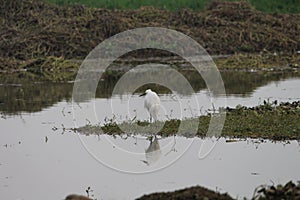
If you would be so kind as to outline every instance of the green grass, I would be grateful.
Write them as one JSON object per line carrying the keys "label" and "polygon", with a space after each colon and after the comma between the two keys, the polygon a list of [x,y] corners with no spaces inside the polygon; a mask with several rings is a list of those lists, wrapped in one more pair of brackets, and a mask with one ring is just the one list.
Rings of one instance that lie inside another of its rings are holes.
{"label": "green grass", "polygon": [[300,13],[300,1],[298,0],[250,0],[251,4],[258,10],[265,12],[269,12],[288,13]]}
{"label": "green grass", "polygon": [[[221,136],[229,138],[258,138],[282,141],[287,140],[300,140],[300,102],[288,103],[283,103],[278,106],[276,102],[270,103],[266,102],[262,105],[255,107],[249,108],[241,106],[238,106],[234,109],[228,109],[224,126]],[[195,136],[187,130],[194,130],[193,127],[198,124],[198,128],[196,136],[205,137],[207,133],[211,117],[209,114],[198,118],[190,119],[186,119],[182,121],[178,120],[172,120],[166,121],[164,126],[162,122],[157,122],[154,124],[150,124],[147,122],[125,122],[119,125],[114,122],[110,122],[104,126],[96,125],[86,125],[75,130],[82,134],[87,135],[95,134],[97,135],[105,133],[111,135],[134,134],[149,135],[149,133],[156,133],[155,131],[158,127],[162,127],[157,133],[162,136],[179,135],[191,137]],[[178,131],[179,125],[184,122],[183,132]],[[135,125],[144,126],[144,129],[136,128],[138,127]],[[130,132],[121,131],[126,130]]]}
{"label": "green grass", "polygon": [[[157,8],[166,9],[166,10],[175,11],[182,8],[187,8],[195,10],[204,10],[207,4],[214,0],[153,0],[47,0],[50,2],[60,5],[78,4],[85,5],[91,7],[105,8],[112,9],[137,9],[143,6],[153,6]],[[258,10],[271,13],[277,12],[282,13],[300,13],[300,0],[249,0],[252,5]],[[228,0],[233,1],[235,0]]]}

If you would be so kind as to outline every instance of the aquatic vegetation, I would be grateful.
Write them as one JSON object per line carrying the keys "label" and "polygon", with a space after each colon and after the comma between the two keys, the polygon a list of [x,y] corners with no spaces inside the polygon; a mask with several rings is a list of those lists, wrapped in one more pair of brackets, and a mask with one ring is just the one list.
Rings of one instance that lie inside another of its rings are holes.
{"label": "aquatic vegetation", "polygon": [[[227,115],[222,134],[223,137],[236,138],[258,138],[276,140],[300,140],[300,101],[291,103],[281,103],[277,106],[277,101],[271,102],[265,101],[263,105],[248,108],[243,106],[238,106],[235,108],[226,108]],[[154,133],[155,129],[153,128],[162,126],[163,122],[159,122],[149,125],[149,122],[124,122],[120,124],[113,122],[108,123],[102,126],[98,125],[87,125],[74,130],[86,135],[93,134],[101,134],[120,135],[125,134],[129,135],[140,134],[145,135],[150,133]],[[161,130],[156,134],[158,134],[164,137],[176,134],[179,126],[182,121],[174,119],[166,121]],[[205,137],[207,132],[212,113],[205,116],[201,116],[197,119],[199,122],[198,130],[196,136]],[[184,121],[188,127],[189,121],[191,125],[194,119],[184,119]],[[189,133],[182,133],[183,136],[189,137],[193,137],[196,135],[189,135]],[[136,129],[134,125],[144,126],[144,129]],[[130,130],[129,132],[125,132],[120,129],[120,127],[128,127],[124,130]]]}
{"label": "aquatic vegetation", "polygon": [[299,140],[300,136],[300,102],[286,103],[281,103],[280,105],[276,105],[277,100],[271,103],[265,101],[263,105],[255,107],[249,108],[242,106],[232,109],[228,108],[225,125],[224,126],[223,133],[225,136],[236,137],[242,137],[261,138],[277,140],[283,140],[294,139]]}

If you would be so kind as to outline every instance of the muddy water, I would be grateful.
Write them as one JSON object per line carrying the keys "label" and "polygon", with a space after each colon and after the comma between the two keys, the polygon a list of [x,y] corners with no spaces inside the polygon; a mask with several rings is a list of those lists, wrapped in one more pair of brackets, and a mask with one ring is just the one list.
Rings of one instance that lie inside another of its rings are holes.
{"label": "muddy water", "polygon": [[[255,187],[261,184],[283,183],[289,180],[300,180],[300,175],[298,171],[300,164],[300,148],[298,142],[292,141],[288,144],[251,140],[227,143],[224,137],[218,140],[214,139],[184,138],[178,137],[160,138],[150,146],[150,141],[143,137],[132,137],[126,138],[102,136],[88,136],[72,133],[65,129],[90,123],[104,123],[108,120],[121,121],[136,118],[143,120],[149,118],[143,107],[143,100],[136,95],[123,95],[109,96],[109,84],[113,89],[113,81],[108,79],[106,90],[99,88],[97,98],[84,102],[80,102],[72,107],[71,97],[72,93],[72,83],[34,83],[26,81],[22,82],[4,79],[1,83],[0,88],[0,128],[0,199],[63,199],[67,194],[74,193],[85,194],[85,190],[90,186],[93,190],[92,194],[98,199],[133,199],[147,193],[159,191],[168,191],[194,185],[200,185],[215,190],[227,192],[234,197],[246,197],[250,198]],[[292,74],[281,74],[271,75],[251,73],[244,76],[246,80],[240,80],[240,84],[236,83],[238,75],[228,74],[232,79],[224,77],[227,93],[227,105],[233,107],[239,104],[249,106],[256,106],[266,99],[284,101],[300,100],[300,79]],[[212,107],[209,95],[201,83],[194,82],[193,88],[197,91],[194,95],[201,104],[199,110],[194,109],[193,102],[185,101],[190,96],[181,94],[173,95],[166,92],[160,91],[164,113],[159,114],[162,120],[170,118],[181,118],[207,113]],[[210,143],[216,143],[215,148],[203,159],[198,158],[199,148],[204,141]],[[215,107],[223,103],[225,96],[216,96]],[[143,172],[155,170],[156,172],[136,174],[122,172]],[[124,152],[135,152],[135,154],[128,154],[117,153],[120,148]],[[157,149],[156,154],[149,154],[149,148]],[[127,109],[123,109],[123,105],[129,105]],[[111,105],[115,110],[111,112]]]}

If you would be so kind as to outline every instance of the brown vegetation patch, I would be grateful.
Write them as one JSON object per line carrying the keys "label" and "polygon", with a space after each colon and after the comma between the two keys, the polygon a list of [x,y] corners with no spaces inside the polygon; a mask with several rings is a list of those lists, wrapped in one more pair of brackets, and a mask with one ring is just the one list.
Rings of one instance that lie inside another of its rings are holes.
{"label": "brown vegetation patch", "polygon": [[59,57],[66,59],[83,58],[96,46],[105,39],[113,35],[132,28],[151,26],[164,27],[180,31],[196,40],[211,54],[255,53],[264,51],[285,54],[294,54],[300,49],[299,24],[300,14],[268,14],[257,11],[247,2],[212,2],[204,12],[197,12],[183,9],[176,12],[161,10],[150,7],[144,7],[137,10],[112,10],[89,8],[77,5],[66,7],[61,7],[38,0],[26,0],[14,1],[0,0],[1,18],[0,22],[1,28],[0,33],[1,37],[0,44],[0,58],[2,62],[1,69],[9,67],[19,67],[20,63],[27,60],[50,56]]}

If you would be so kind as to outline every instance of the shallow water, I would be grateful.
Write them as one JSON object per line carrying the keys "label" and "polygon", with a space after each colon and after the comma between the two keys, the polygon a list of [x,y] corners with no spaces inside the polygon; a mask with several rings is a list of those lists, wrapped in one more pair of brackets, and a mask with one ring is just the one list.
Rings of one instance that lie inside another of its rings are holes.
{"label": "shallow water", "polygon": [[[271,82],[264,86],[257,88],[253,91],[251,93],[239,94],[234,93],[220,96],[213,96],[205,89],[201,90],[194,94],[186,96],[179,94],[161,94],[161,108],[159,115],[159,120],[166,120],[174,118],[182,119],[206,114],[221,107],[236,107],[237,105],[250,106],[256,106],[262,104],[264,100],[272,102],[272,101],[277,100],[280,102],[291,102],[300,100],[300,78],[291,78],[283,81]],[[148,120],[149,116],[147,112],[144,108],[144,99],[136,95],[128,95],[124,95],[112,96],[110,99],[102,98],[93,99],[87,102],[78,103],[74,105],[75,124],[79,126],[83,123],[91,122],[92,124],[99,123],[103,124],[108,120],[112,120],[117,122],[130,121],[134,119],[141,120]]]}
{"label": "shallow water", "polygon": [[[2,75],[0,78],[0,110],[3,114],[12,115],[23,113],[34,113],[53,106],[63,101],[71,102],[73,87],[73,83],[34,82],[30,79],[17,77],[12,75]],[[253,96],[267,85],[271,85],[272,93],[268,92],[266,95],[259,93],[262,98],[270,98],[272,99],[281,98],[283,101],[289,97],[280,93],[284,91],[287,95],[293,95],[292,98],[297,94],[290,90],[289,87],[297,87],[296,83],[287,83],[282,81],[284,80],[290,82],[296,81],[300,78],[300,73],[278,73],[258,72],[254,73],[248,72],[221,72],[228,98],[234,98],[238,97],[238,101],[243,101],[240,103],[247,103],[249,97]],[[118,80],[123,74],[116,74],[118,75],[108,76],[101,80],[99,84],[95,95],[98,100],[110,100],[114,87]],[[181,72],[189,81],[195,92],[199,96],[207,99],[207,90],[205,90],[205,84],[200,75],[194,71]],[[166,94],[170,94],[170,91],[152,84],[152,88],[163,96]],[[250,101],[255,106],[263,101],[256,98],[256,102]],[[280,89],[276,89],[278,84],[280,88],[280,84],[290,84]],[[188,98],[189,95],[178,93],[184,98]],[[145,91],[143,90],[147,88],[147,85],[139,90],[139,92]],[[121,99],[120,96],[114,96],[113,99]],[[206,104],[206,102],[202,103],[202,99],[200,99],[201,106]],[[170,99],[170,95],[168,95],[164,98]],[[172,102],[177,99],[173,97]]]}
{"label": "shallow water", "polygon": [[[156,153],[145,153],[151,142],[142,136],[125,138],[106,136],[87,135],[76,134],[65,129],[84,125],[88,123],[104,123],[108,120],[122,121],[136,118],[142,120],[149,118],[143,107],[143,99],[137,96],[121,95],[110,97],[107,93],[94,99],[76,104],[72,107],[71,97],[72,91],[72,84],[54,83],[22,83],[14,84],[5,82],[0,87],[0,125],[1,129],[0,138],[0,199],[63,199],[67,194],[74,193],[85,194],[85,190],[90,186],[96,199],[133,199],[145,194],[160,191],[169,191],[195,185],[199,185],[223,192],[227,192],[234,197],[251,197],[255,188],[261,184],[284,183],[290,180],[300,180],[299,170],[300,166],[300,147],[297,141],[291,141],[290,144],[276,143],[269,141],[260,142],[256,140],[250,140],[228,143],[224,138],[218,139],[207,139],[175,137],[161,138],[152,143],[151,149]],[[239,104],[249,106],[254,106],[261,103],[266,99],[284,101],[291,101],[300,100],[300,79],[296,77],[283,75],[265,79],[254,73],[250,81],[239,85],[226,83],[235,87],[228,88],[227,105],[233,107]],[[161,97],[165,112],[159,115],[162,120],[170,118],[182,118],[204,114],[212,109],[211,96],[206,90],[200,87],[194,95],[200,104],[199,110],[192,100],[187,104],[191,96],[162,94]],[[203,160],[197,157],[202,143],[216,144],[212,151]],[[215,108],[223,104],[225,96],[216,96],[214,103]],[[128,109],[123,109],[123,105],[129,105]],[[111,112],[111,104],[115,110]]]}

